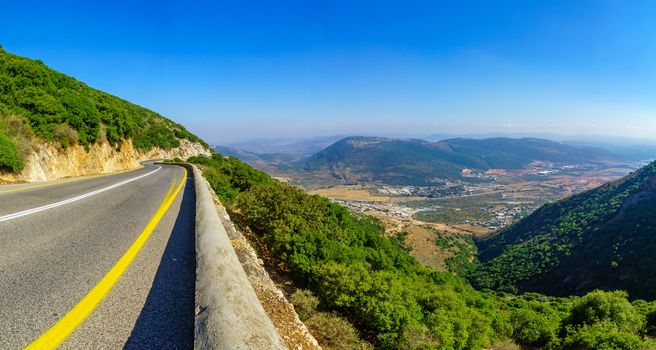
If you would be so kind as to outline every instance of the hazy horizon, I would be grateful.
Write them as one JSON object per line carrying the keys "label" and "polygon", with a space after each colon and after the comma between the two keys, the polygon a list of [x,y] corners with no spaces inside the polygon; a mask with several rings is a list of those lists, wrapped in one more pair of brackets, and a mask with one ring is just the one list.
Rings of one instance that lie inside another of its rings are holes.
{"label": "hazy horizon", "polygon": [[608,142],[625,141],[627,145],[652,144],[656,144],[656,137],[619,136],[615,135],[591,134],[569,134],[530,132],[520,133],[515,133],[500,131],[489,131],[491,132],[471,133],[431,133],[427,134],[419,133],[373,133],[369,132],[355,133],[319,134],[305,134],[301,136],[256,137],[246,138],[212,144],[222,146],[232,146],[246,143],[262,141],[262,142],[285,141],[293,142],[338,137],[342,138],[351,137],[381,137],[388,138],[409,139],[413,138],[420,139],[431,139],[438,135],[444,139],[451,138],[492,138],[497,137],[520,138],[539,138],[557,141],[583,141],[588,140],[601,141],[606,138]]}
{"label": "hazy horizon", "polygon": [[456,4],[438,4],[428,1],[398,2],[292,2],[280,7],[276,2],[261,1],[245,4],[206,2],[191,4],[166,0],[156,6],[124,1],[101,3],[74,1],[39,3],[24,1],[5,4],[0,17],[0,42],[8,52],[43,60],[46,64],[95,87],[154,110],[182,124],[212,144],[224,144],[253,139],[345,134],[426,136],[431,134],[534,133],[581,135],[604,135],[649,138],[656,134],[656,49],[655,2],[611,1],[585,2],[555,1],[543,3],[470,1]]}

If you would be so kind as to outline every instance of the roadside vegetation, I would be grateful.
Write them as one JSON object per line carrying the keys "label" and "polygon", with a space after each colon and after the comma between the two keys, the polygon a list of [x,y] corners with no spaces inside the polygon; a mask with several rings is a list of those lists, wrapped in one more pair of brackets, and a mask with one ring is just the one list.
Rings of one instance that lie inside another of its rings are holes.
{"label": "roadside vegetation", "polygon": [[26,155],[19,139],[10,135],[13,131],[12,127],[16,125],[15,120],[21,121],[28,130],[29,136],[56,143],[62,148],[75,144],[87,146],[93,143],[106,140],[113,145],[119,145],[124,139],[132,139],[136,148],[146,150],[156,146],[166,150],[180,145],[179,139],[186,139],[206,145],[202,140],[189,132],[182,126],[169,120],[154,112],[90,87],[68,76],[48,68],[43,62],[14,55],[6,52],[0,48],[0,146],[3,152],[0,161],[1,170],[15,172],[22,170],[23,159]]}
{"label": "roadside vegetation", "polygon": [[[299,189],[277,181],[234,158],[215,154],[211,157],[192,157],[187,161],[200,165],[208,181],[228,208],[237,224],[259,236],[280,263],[280,268],[288,272],[300,290],[291,298],[300,315],[328,348],[341,349],[366,349],[368,343],[379,349],[455,349],[512,348],[516,346],[546,349],[653,349],[652,337],[656,328],[656,303],[637,300],[630,303],[625,292],[594,291],[582,297],[555,298],[537,294],[518,295],[476,290],[464,279],[447,272],[439,272],[422,266],[408,254],[408,249],[398,236],[386,236],[379,221],[369,216],[354,214],[347,209],[322,197],[309,195]],[[441,242],[447,247],[453,242]]]}
{"label": "roadside vegetation", "polygon": [[23,157],[18,150],[16,146],[4,132],[0,129],[0,171],[19,172],[23,169],[24,165]]}

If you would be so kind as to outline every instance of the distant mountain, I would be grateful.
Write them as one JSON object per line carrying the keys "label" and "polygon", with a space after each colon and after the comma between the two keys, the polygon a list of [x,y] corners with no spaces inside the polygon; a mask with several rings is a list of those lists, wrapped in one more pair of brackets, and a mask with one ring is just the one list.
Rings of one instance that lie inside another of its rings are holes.
{"label": "distant mountain", "polygon": [[487,163],[488,168],[497,168],[512,169],[521,168],[536,160],[560,163],[605,163],[622,161],[620,157],[604,149],[585,146],[574,146],[549,140],[536,138],[522,138],[516,139],[504,137],[496,137],[498,138],[478,139],[463,138],[444,140],[440,142],[447,144],[455,151],[478,157]]}
{"label": "distant mountain", "polygon": [[562,135],[546,133],[518,133],[496,132],[488,132],[486,133],[465,133],[461,134],[453,133],[438,133],[429,135],[421,138],[422,139],[433,142],[457,138],[476,139],[505,138],[512,138],[516,139],[523,138],[534,138],[558,141],[564,140],[566,137]]}
{"label": "distant mountain", "polygon": [[523,139],[497,138],[480,140],[476,139],[452,139],[439,142],[432,142],[416,139],[395,139],[376,137],[348,137],[337,142],[308,158],[299,161],[295,166],[305,171],[327,171],[334,177],[347,181],[360,181],[364,180],[403,184],[427,184],[434,178],[459,178],[463,169],[468,168],[483,170],[499,168],[510,169],[522,168],[537,160],[565,163],[597,163],[618,162],[619,158],[609,152],[596,148],[572,146],[546,140],[527,138]]}
{"label": "distant mountain", "polygon": [[248,151],[241,149],[222,146],[213,146],[214,150],[224,156],[234,157],[259,169],[265,171],[273,172],[280,164],[292,162],[299,159],[299,157],[293,155],[281,153],[261,153],[263,154]]}
{"label": "distant mountain", "polygon": [[613,290],[618,289],[627,290],[633,298],[656,299],[656,215],[656,162],[649,165],[622,179],[543,207],[518,223],[494,236],[478,242],[482,265],[472,276],[473,281],[478,287],[515,291],[533,291],[556,295],[582,294],[595,289]]}
{"label": "distant mountain", "polygon": [[505,133],[498,132],[494,133],[464,134],[433,134],[421,138],[432,142],[442,141],[457,138],[475,139],[506,138],[522,138],[547,139],[569,145],[576,146],[593,147],[607,150],[622,157],[623,159],[633,161],[643,161],[656,159],[656,139],[597,135],[565,135],[542,133]]}
{"label": "distant mountain", "polygon": [[603,148],[609,150],[618,155],[628,160],[637,161],[653,160],[656,159],[656,140],[646,139],[629,138],[611,137],[607,138],[587,137],[581,138],[563,140],[564,143],[572,145]]}
{"label": "distant mountain", "polygon": [[288,154],[302,156],[309,156],[321,150],[339,140],[344,138],[344,135],[335,135],[331,136],[321,136],[301,139],[295,138],[283,138],[257,139],[233,143],[225,145],[227,147],[240,149],[259,154]]}

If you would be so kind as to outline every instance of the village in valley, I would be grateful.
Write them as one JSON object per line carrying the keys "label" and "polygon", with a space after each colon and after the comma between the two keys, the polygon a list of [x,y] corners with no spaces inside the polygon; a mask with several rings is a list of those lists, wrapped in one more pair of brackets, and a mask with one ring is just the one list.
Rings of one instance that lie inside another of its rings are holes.
{"label": "village in valley", "polygon": [[361,184],[339,185],[312,191],[347,207],[355,212],[372,214],[399,223],[433,223],[445,225],[458,230],[480,234],[490,233],[507,227],[529,214],[542,205],[595,187],[623,176],[641,164],[629,164],[625,166],[608,168],[591,164],[561,164],[546,162],[535,162],[528,167],[517,170],[493,170],[478,172],[468,169],[463,170],[462,179],[432,179],[430,186],[397,185],[383,184]]}

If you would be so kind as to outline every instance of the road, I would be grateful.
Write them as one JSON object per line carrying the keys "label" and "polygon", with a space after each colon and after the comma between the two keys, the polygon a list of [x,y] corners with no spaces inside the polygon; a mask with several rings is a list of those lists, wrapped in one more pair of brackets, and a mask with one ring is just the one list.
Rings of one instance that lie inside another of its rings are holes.
{"label": "road", "polygon": [[194,233],[195,204],[193,181],[184,168],[146,163],[142,169],[116,174],[24,185],[0,186],[0,349],[47,348],[60,341],[60,349],[193,349],[195,262]]}

